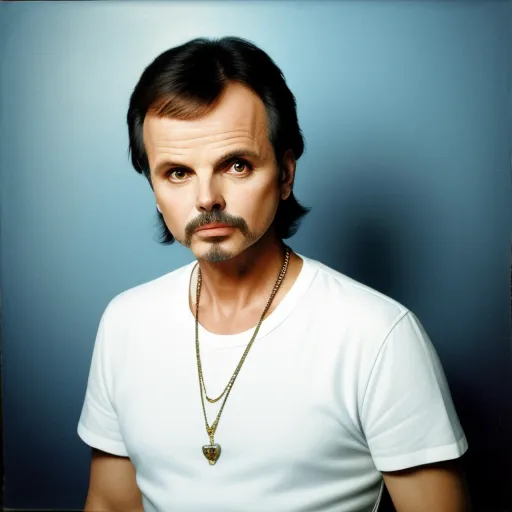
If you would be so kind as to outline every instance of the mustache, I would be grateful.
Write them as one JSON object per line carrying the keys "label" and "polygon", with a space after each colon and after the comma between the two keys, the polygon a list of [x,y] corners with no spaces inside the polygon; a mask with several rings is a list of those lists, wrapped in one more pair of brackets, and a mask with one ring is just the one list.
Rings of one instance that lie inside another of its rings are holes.
{"label": "mustache", "polygon": [[240,229],[243,234],[247,234],[249,230],[246,222],[242,217],[234,216],[219,210],[212,210],[214,211],[204,213],[199,216],[188,224],[185,229],[187,237],[191,237],[195,230],[205,225],[213,223],[220,223]]}

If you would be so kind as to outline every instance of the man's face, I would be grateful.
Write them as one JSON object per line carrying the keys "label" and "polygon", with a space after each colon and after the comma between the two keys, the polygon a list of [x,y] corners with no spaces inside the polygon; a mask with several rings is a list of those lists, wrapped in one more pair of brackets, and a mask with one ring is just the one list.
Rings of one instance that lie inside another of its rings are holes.
{"label": "man's face", "polygon": [[[260,98],[249,89],[239,84],[230,84],[216,107],[205,116],[194,120],[181,120],[158,117],[151,113],[146,116],[143,129],[143,136],[150,167],[153,190],[167,227],[179,243],[191,248],[196,257],[213,262],[226,260],[240,253],[263,236],[273,221],[282,193],[278,183],[278,171],[273,148],[268,137],[268,126],[265,108]],[[197,230],[211,223],[228,224],[228,228]]]}

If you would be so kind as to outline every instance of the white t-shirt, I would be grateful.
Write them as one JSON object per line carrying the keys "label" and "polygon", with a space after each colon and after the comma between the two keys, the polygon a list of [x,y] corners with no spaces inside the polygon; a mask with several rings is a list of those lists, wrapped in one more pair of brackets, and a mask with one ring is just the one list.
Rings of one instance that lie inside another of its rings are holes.
{"label": "white t-shirt", "polygon": [[[195,320],[188,303],[189,280],[195,261],[165,275],[121,293],[108,304],[99,324],[78,432],[84,443],[110,453],[129,457],[136,468],[137,483],[142,493],[145,512],[370,512],[378,509],[383,487],[382,471],[398,470],[427,463],[459,458],[469,447],[453,405],[446,379],[435,349],[415,315],[398,302],[317,261],[298,254],[305,261],[298,278],[274,311],[265,319],[228,398],[214,438],[222,450],[216,465],[210,465],[201,450],[209,442],[202,412],[195,350]],[[199,327],[200,353],[208,396],[217,397],[227,384],[254,330],[232,335],[215,335]],[[213,423],[222,400],[212,405],[205,401],[209,423]]]}

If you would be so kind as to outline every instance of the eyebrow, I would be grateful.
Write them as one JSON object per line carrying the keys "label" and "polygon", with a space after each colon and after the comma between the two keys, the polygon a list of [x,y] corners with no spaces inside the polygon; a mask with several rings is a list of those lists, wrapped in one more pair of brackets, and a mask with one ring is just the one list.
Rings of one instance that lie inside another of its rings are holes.
{"label": "eyebrow", "polygon": [[[260,155],[256,152],[246,149],[235,149],[218,158],[214,163],[214,170],[217,170],[222,167],[230,161],[239,158],[250,158],[259,159]],[[166,169],[173,167],[177,167],[189,169],[191,168],[183,163],[175,162],[166,159],[158,163],[155,168],[155,174],[162,172]]]}

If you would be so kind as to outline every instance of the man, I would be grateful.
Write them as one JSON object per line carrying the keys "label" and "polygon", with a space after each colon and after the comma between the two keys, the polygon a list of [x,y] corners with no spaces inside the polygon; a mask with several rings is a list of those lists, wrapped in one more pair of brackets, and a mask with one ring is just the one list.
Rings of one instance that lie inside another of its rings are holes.
{"label": "man", "polygon": [[294,98],[277,66],[263,51],[238,37],[218,40],[197,39],[163,53],[146,68],[132,94],[128,114],[131,157],[135,169],[146,176],[152,188],[163,225],[163,244],[178,241],[190,249],[197,260],[161,277],[121,293],[108,304],[99,325],[78,433],[93,449],[89,489],[85,510],[166,512],[171,511],[352,512],[377,510],[385,483],[398,512],[462,512],[470,509],[463,478],[455,462],[468,448],[439,359],[419,320],[403,305],[314,260],[294,252],[282,241],[293,235],[306,212],[292,192],[297,161],[304,149]]}

